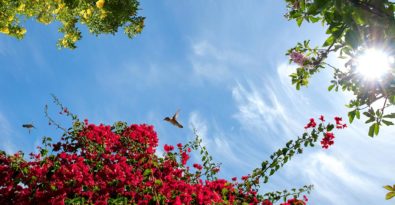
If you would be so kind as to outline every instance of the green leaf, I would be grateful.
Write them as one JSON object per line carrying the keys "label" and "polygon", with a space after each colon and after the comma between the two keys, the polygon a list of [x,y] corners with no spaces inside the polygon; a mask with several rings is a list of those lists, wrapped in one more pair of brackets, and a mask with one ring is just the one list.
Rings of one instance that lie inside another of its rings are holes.
{"label": "green leaf", "polygon": [[368,136],[373,137],[374,136],[375,124],[372,124],[369,128]]}
{"label": "green leaf", "polygon": [[276,170],[275,169],[271,169],[270,173],[269,174],[270,176],[274,174]]}
{"label": "green leaf", "polygon": [[395,191],[395,190],[392,189],[394,188],[389,185],[385,185],[387,186],[382,187],[388,190],[389,191]]}
{"label": "green leaf", "polygon": [[357,119],[360,119],[360,111],[358,110],[356,110],[356,115]]}
{"label": "green leaf", "polygon": [[315,23],[319,21],[321,19],[318,17],[310,16],[309,19],[312,23]]}
{"label": "green leaf", "polygon": [[395,192],[390,192],[386,194],[386,200],[388,200],[394,197],[395,196]]}
{"label": "green leaf", "polygon": [[299,26],[300,27],[303,21],[303,17],[300,17],[296,19],[298,27]]}
{"label": "green leaf", "polygon": [[335,40],[335,38],[332,34],[331,36],[327,38],[323,45],[323,47],[325,47],[329,46],[333,44]]}
{"label": "green leaf", "polygon": [[371,118],[366,121],[365,120],[365,124],[371,123],[371,122],[375,121],[375,118],[373,117]]}
{"label": "green leaf", "polygon": [[375,135],[378,135],[380,126],[378,123],[373,124],[375,125],[374,130]]}
{"label": "green leaf", "polygon": [[334,87],[336,85],[333,84],[328,87],[328,91],[331,91]]}
{"label": "green leaf", "polygon": [[356,111],[354,109],[352,112],[351,110],[348,114],[350,125],[352,123],[356,115]]}
{"label": "green leaf", "polygon": [[149,176],[147,175],[151,174],[152,170],[151,172],[151,169],[146,169],[143,174],[143,176]]}
{"label": "green leaf", "polygon": [[382,116],[385,118],[395,118],[395,113],[392,113],[390,114]]}
{"label": "green leaf", "polygon": [[334,129],[334,125],[332,124],[328,124],[327,127],[327,131],[332,131]]}
{"label": "green leaf", "polygon": [[264,178],[264,183],[267,183],[269,179],[268,175],[267,177],[266,175]]}
{"label": "green leaf", "polygon": [[394,125],[394,123],[390,121],[384,120],[382,120],[383,123],[388,126],[393,125]]}

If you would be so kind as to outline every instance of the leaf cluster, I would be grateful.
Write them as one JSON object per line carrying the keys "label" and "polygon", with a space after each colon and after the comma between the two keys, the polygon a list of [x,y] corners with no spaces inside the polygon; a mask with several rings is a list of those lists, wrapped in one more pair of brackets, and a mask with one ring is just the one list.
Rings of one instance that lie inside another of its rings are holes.
{"label": "leaf cluster", "polygon": [[[379,81],[367,81],[357,70],[357,57],[363,53],[365,49],[374,48],[378,48],[383,50],[391,56],[395,56],[395,20],[394,16],[395,8],[395,3],[385,0],[335,0],[331,1],[323,0],[286,0],[288,10],[285,16],[290,20],[295,20],[300,27],[304,21],[313,23],[320,22],[326,27],[327,38],[320,48],[311,48],[307,42],[299,43],[288,51],[287,56],[294,51],[302,53],[309,57],[309,61],[297,69],[295,73],[291,74],[292,82],[299,91],[301,86],[307,86],[309,78],[314,74],[326,67],[331,67],[334,71],[334,75],[328,90],[339,90],[352,92],[354,97],[347,106],[351,110],[348,115],[351,124],[355,118],[360,119],[360,110],[366,110],[368,119],[365,123],[371,123],[368,134],[372,137],[378,134],[380,126],[385,125],[394,125],[390,117],[395,113],[385,113],[385,108],[391,106],[395,105],[395,70],[394,68],[389,72]],[[348,59],[347,63],[344,65],[345,69],[339,69],[325,62],[326,58],[332,53],[338,53],[340,58]],[[385,105],[375,106],[380,100],[383,100]],[[383,119],[385,115],[387,119]]]}
{"label": "leaf cluster", "polygon": [[83,24],[87,26],[90,33],[95,35],[104,34],[115,34],[122,26],[126,35],[131,38],[140,33],[144,26],[144,17],[138,16],[139,4],[138,0],[33,0],[0,0],[0,32],[7,35],[12,36],[18,39],[22,39],[26,32],[26,28],[21,24],[28,19],[34,19],[43,24],[49,24],[57,20],[61,25],[58,32],[63,33],[63,37],[59,39],[57,45],[61,48],[68,48],[72,49],[76,48],[76,42],[81,39],[82,35],[77,24]]}

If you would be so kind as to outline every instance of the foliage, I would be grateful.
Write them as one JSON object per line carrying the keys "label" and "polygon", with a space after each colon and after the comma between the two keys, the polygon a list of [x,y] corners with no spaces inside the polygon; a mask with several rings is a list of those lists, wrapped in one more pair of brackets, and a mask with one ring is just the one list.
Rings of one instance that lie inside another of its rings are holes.
{"label": "foliage", "polygon": [[77,23],[86,25],[91,33],[95,35],[102,34],[115,34],[119,27],[123,27],[126,35],[131,38],[140,33],[144,26],[144,17],[138,16],[137,13],[139,4],[138,0],[49,0],[0,0],[0,32],[18,39],[22,39],[26,33],[26,29],[20,24],[31,18],[36,19],[39,23],[49,24],[57,20],[61,25],[58,31],[64,34],[62,38],[58,40],[57,46],[73,49],[77,47],[75,44],[82,36]]}
{"label": "foliage", "polygon": [[[292,82],[298,90],[302,86],[307,86],[311,76],[328,66],[334,69],[334,76],[328,89],[338,91],[339,89],[352,92],[356,98],[351,100],[347,106],[350,110],[348,114],[350,124],[355,118],[360,119],[361,111],[369,119],[364,123],[370,123],[369,136],[373,136],[378,135],[380,126],[385,125],[389,126],[394,125],[391,119],[395,118],[395,113],[386,113],[384,109],[395,104],[395,70],[393,64],[390,71],[385,74],[380,80],[374,81],[370,81],[361,76],[357,69],[358,62],[357,58],[368,49],[375,48],[380,49],[387,53],[391,56],[395,56],[395,21],[394,16],[395,4],[387,0],[335,0],[331,1],[323,0],[286,0],[288,11],[285,16],[290,20],[295,20],[299,27],[304,21],[313,23],[320,22],[327,27],[326,32],[328,36],[321,48],[316,47],[314,48],[310,47],[309,40],[299,43],[288,51],[291,60],[299,65],[295,73],[291,74]],[[330,53],[339,52],[339,57],[348,59],[344,69],[337,68],[325,62]],[[374,66],[368,69],[376,69]]]}
{"label": "foliage", "polygon": [[[306,130],[301,137],[299,137],[295,140],[291,140],[287,142],[285,147],[279,149],[270,156],[270,160],[266,160],[261,163],[261,167],[254,169],[251,175],[245,176],[243,185],[246,187],[259,187],[262,178],[263,183],[268,183],[270,177],[288,162],[294,155],[303,153],[303,149],[307,147],[314,147],[314,144],[319,138],[321,134],[323,137],[321,141],[322,148],[327,149],[334,144],[333,128],[340,129],[346,128],[346,125],[342,123],[342,119],[339,117],[335,117],[335,124],[329,123],[326,124],[323,116],[319,117],[320,122],[317,127],[316,121],[312,117],[309,122],[305,127]],[[271,200],[276,199],[278,200],[281,195],[281,192],[276,195],[269,195]],[[306,187],[306,192],[310,188]]]}
{"label": "foliage", "polygon": [[[319,126],[313,118],[305,127],[306,133],[295,141],[289,141],[284,148],[280,149],[270,157],[271,161],[264,161],[261,169],[254,170],[252,174],[241,177],[241,182],[235,177],[230,181],[216,177],[220,170],[220,164],[212,162],[212,158],[202,144],[202,140],[197,134],[194,140],[183,145],[179,143],[176,147],[165,144],[163,158],[156,154],[158,139],[153,127],[145,124],[128,126],[126,122],[117,122],[111,126],[90,124],[88,120],[80,121],[78,117],[61,104],[57,98],[53,96],[55,104],[59,106],[61,110],[60,114],[72,117],[72,128],[65,129],[48,115],[48,107],[46,106],[45,112],[50,124],[64,131],[60,141],[53,143],[51,137],[44,137],[37,154],[30,154],[30,160],[26,160],[22,151],[11,155],[1,151],[0,156],[0,191],[0,204],[170,204],[262,204],[271,205],[276,202],[283,201],[280,205],[305,205],[308,200],[302,193],[310,193],[313,187],[309,185],[298,189],[270,192],[263,195],[259,194],[259,178],[263,177],[265,181],[296,154],[304,152],[302,147],[314,146],[320,134],[324,132],[321,144],[325,149],[333,144],[334,137],[331,131],[335,128],[344,128],[340,118],[335,118],[336,124],[324,124],[325,119],[321,116]],[[194,163],[192,169],[188,164],[192,150],[199,151],[202,164]],[[269,169],[271,174],[266,174]]]}
{"label": "foliage", "polygon": [[388,200],[394,197],[395,195],[395,185],[391,186],[389,185],[384,186],[385,189],[389,191],[386,195],[386,199]]}

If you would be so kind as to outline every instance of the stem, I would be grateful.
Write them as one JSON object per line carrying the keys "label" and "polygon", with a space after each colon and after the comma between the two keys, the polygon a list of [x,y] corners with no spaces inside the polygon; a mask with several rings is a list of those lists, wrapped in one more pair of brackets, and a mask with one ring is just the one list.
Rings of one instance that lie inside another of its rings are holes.
{"label": "stem", "polygon": [[385,109],[388,98],[388,96],[386,96],[384,102],[383,107],[381,109],[381,116],[379,120],[378,118],[378,122],[379,124],[382,120],[382,116],[384,115],[384,109]]}
{"label": "stem", "polygon": [[322,63],[323,59],[327,57],[329,52],[333,51],[331,50],[334,45],[343,34],[346,28],[346,25],[343,24],[340,30],[341,30],[341,31],[337,37],[336,35],[336,40],[335,38],[331,45],[329,45],[329,46],[326,50],[322,52],[318,59],[314,62],[315,67],[316,66]]}
{"label": "stem", "polygon": [[62,130],[66,133],[68,132],[67,129],[64,128],[50,117],[48,113],[48,107],[49,106],[45,105],[45,109],[44,113],[45,111],[45,116],[49,121],[52,125],[53,124],[58,128]]}

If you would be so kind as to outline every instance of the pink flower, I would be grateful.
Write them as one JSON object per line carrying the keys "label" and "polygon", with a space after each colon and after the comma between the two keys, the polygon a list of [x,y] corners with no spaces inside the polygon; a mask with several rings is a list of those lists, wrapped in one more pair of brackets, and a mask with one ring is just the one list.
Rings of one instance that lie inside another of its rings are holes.
{"label": "pink flower", "polygon": [[304,66],[304,64],[306,61],[307,60],[303,54],[299,52],[293,51],[290,55],[291,60],[297,64],[301,66]]}

